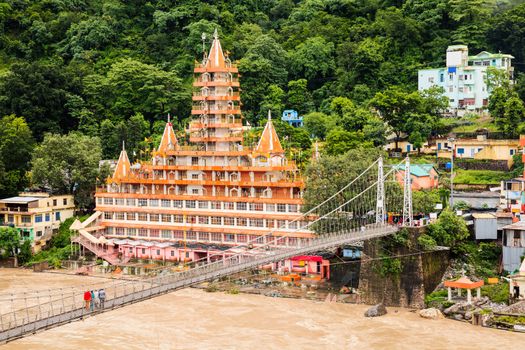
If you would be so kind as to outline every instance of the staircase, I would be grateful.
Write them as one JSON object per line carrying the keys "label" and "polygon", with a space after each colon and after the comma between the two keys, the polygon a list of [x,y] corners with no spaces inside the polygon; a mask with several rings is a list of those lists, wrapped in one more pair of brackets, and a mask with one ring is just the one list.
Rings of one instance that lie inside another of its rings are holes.
{"label": "staircase", "polygon": [[94,243],[80,233],[78,236],[74,237],[71,241],[79,244],[93,253],[99,258],[103,259],[112,265],[121,265],[127,263],[130,259],[130,257],[124,257],[124,259],[119,259],[117,254],[108,252],[103,249],[96,243]]}

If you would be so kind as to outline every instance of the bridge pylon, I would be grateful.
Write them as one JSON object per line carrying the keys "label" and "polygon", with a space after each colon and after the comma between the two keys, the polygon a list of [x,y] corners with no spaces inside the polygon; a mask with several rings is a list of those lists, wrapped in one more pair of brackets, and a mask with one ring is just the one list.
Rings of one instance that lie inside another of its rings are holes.
{"label": "bridge pylon", "polygon": [[383,224],[385,221],[385,216],[386,212],[385,207],[385,195],[384,178],[383,159],[381,155],[378,160],[378,173],[377,188],[376,211],[376,224]]}
{"label": "bridge pylon", "polygon": [[412,195],[411,181],[410,166],[410,160],[408,154],[405,161],[404,179],[403,214],[403,221],[402,225],[405,227],[412,227],[413,225]]}

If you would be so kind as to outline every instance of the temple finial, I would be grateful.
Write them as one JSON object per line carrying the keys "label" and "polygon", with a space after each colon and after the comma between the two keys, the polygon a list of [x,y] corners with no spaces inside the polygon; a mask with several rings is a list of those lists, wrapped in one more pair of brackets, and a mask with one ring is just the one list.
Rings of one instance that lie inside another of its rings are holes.
{"label": "temple finial", "polygon": [[168,115],[168,123],[171,123],[171,117],[169,112]]}
{"label": "temple finial", "polygon": [[122,144],[122,150],[125,151],[125,142],[123,139]]}
{"label": "temple finial", "polygon": [[271,111],[269,108],[268,113],[268,121],[271,121]]}
{"label": "temple finial", "polygon": [[218,32],[217,28],[215,28],[213,36],[216,41],[218,38]]}

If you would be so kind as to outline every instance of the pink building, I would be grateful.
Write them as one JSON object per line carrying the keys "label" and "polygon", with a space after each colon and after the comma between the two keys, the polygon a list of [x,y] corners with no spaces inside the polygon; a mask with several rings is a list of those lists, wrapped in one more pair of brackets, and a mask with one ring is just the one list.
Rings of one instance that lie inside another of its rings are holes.
{"label": "pink building", "polygon": [[[438,173],[433,164],[411,164],[410,168],[411,178],[411,184],[412,190],[428,190],[438,188],[438,183],[439,177]],[[396,174],[396,178],[400,185],[402,186],[404,182],[404,166],[399,166]]]}

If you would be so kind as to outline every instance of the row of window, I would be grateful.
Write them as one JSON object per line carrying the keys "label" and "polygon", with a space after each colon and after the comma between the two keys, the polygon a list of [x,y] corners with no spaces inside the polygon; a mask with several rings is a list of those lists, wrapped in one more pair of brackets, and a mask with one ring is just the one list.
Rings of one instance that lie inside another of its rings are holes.
{"label": "row of window", "polygon": [[258,203],[236,202],[228,202],[192,200],[147,199],[123,198],[106,198],[97,198],[97,205],[104,205],[128,206],[151,207],[172,208],[203,209],[228,210],[279,212],[297,213],[301,210],[298,204],[285,204],[281,203],[277,204],[271,203]]}
{"label": "row of window", "polygon": [[[298,245],[301,240],[300,238],[292,237],[270,237],[242,234],[236,234],[209,232],[187,231],[185,232],[181,230],[166,230],[137,228],[107,227],[106,230],[106,235],[122,236],[142,238],[156,238],[193,241],[227,243],[245,243],[250,242],[258,244],[265,244],[269,243],[279,245]],[[304,243],[307,239],[303,239]]]}
{"label": "row of window", "polygon": [[[45,221],[46,222],[50,222],[51,220],[51,213],[47,213],[43,214],[38,214],[34,215],[34,223],[41,223]],[[21,218],[21,223],[27,224],[31,224],[32,222],[32,216],[30,215],[22,215]],[[10,214],[8,215],[7,216],[7,222],[11,223],[15,223],[14,215]],[[55,211],[55,220],[60,222],[61,218],[61,214],[58,210],[56,213]]]}
{"label": "row of window", "polygon": [[219,225],[232,226],[257,227],[290,229],[305,228],[309,222],[306,221],[297,221],[281,220],[254,218],[248,218],[212,216],[203,216],[187,215],[189,216],[166,214],[143,213],[127,212],[129,213],[120,212],[104,212],[104,219],[109,220],[116,220],[137,221],[150,222],[199,224],[204,225]]}

